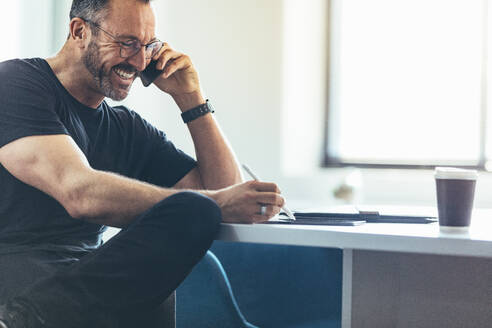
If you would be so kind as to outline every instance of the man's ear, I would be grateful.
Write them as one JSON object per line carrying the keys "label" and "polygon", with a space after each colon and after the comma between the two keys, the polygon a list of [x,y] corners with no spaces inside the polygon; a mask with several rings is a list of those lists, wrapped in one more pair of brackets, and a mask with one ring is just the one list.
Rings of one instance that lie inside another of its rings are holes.
{"label": "man's ear", "polygon": [[88,42],[90,35],[90,29],[88,28],[88,24],[82,19],[78,17],[76,17],[71,20],[69,25],[70,29],[70,32],[69,39],[72,39],[81,48],[85,48]]}

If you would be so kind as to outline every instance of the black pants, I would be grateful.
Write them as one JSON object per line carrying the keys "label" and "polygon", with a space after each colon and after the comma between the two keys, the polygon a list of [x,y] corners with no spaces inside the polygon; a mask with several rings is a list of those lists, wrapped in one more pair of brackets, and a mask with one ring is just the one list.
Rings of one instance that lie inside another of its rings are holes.
{"label": "black pants", "polygon": [[[200,194],[192,192],[181,192],[165,199],[149,210],[97,250],[72,263],[68,263],[52,254],[46,259],[24,258],[19,255],[9,255],[15,262],[13,266],[24,265],[27,272],[11,272],[13,285],[19,281],[18,274],[26,278],[21,279],[24,285],[16,287],[19,294],[12,295],[6,306],[9,315],[15,317],[8,324],[13,328],[46,328],[124,327],[127,320],[134,321],[134,316],[146,312],[157,307],[173,292],[205,254],[216,236],[221,220],[221,210],[214,201]],[[0,259],[1,271],[5,273],[11,271]],[[48,273],[53,266],[58,268],[52,273]]]}

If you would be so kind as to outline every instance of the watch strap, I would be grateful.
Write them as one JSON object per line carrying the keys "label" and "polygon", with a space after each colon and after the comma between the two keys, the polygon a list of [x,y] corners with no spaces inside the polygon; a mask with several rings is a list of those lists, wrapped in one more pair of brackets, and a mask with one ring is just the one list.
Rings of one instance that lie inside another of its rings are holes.
{"label": "watch strap", "polygon": [[188,110],[182,113],[181,116],[183,120],[184,123],[188,123],[208,113],[213,113],[215,112],[213,108],[208,99],[207,99],[205,103]]}

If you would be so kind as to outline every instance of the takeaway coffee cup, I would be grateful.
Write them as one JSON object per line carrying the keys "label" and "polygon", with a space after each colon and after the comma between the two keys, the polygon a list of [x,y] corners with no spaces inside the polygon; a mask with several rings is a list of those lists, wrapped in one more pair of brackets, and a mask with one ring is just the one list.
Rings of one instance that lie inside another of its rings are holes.
{"label": "takeaway coffee cup", "polygon": [[471,216],[473,205],[476,181],[478,175],[476,170],[469,170],[454,168],[437,167],[435,171],[439,223],[441,231],[451,232],[456,231],[467,231],[470,225]]}

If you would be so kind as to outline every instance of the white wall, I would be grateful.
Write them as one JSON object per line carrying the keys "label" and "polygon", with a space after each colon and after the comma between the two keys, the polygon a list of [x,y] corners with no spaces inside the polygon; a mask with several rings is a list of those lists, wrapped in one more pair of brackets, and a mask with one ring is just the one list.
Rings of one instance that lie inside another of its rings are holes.
{"label": "white wall", "polygon": [[[51,55],[53,50],[53,17],[52,13],[55,6],[53,0],[17,0],[15,1],[2,1],[0,4],[0,38],[2,41],[2,49],[0,49],[0,60],[5,60],[14,57],[38,57]],[[23,18],[20,22],[18,18],[19,14]]]}

